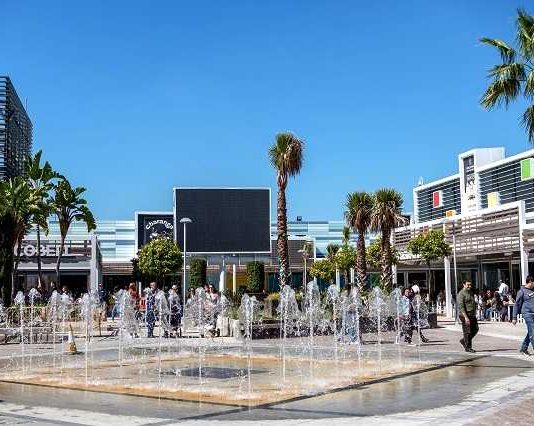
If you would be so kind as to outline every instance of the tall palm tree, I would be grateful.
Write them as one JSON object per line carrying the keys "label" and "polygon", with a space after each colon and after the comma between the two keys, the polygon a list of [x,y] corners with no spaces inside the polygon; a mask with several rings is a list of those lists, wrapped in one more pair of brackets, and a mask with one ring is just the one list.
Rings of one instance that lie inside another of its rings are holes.
{"label": "tall palm tree", "polygon": [[[11,302],[13,297],[16,266],[18,266],[18,262],[22,240],[30,228],[31,218],[37,207],[37,200],[34,193],[28,184],[23,178],[19,176],[0,183],[0,284],[2,288],[4,303],[8,306]],[[17,261],[14,269],[14,251],[17,246]]]}
{"label": "tall palm tree", "polygon": [[501,40],[484,37],[480,41],[497,49],[500,55],[502,63],[495,66],[488,71],[488,78],[493,79],[480,100],[481,105],[488,110],[503,105],[508,108],[508,104],[522,96],[527,102],[528,106],[522,116],[521,121],[527,132],[529,141],[534,144],[534,18],[521,9],[518,8],[516,22],[516,38],[517,48],[515,49],[508,44]]}
{"label": "tall palm tree", "polygon": [[48,231],[48,218],[51,214],[51,210],[48,201],[48,195],[53,186],[53,180],[61,177],[58,173],[54,171],[48,161],[41,165],[42,150],[40,150],[33,156],[28,156],[26,164],[26,177],[29,184],[39,199],[39,207],[35,213],[33,221],[36,228],[37,248],[38,287],[42,287],[42,273],[41,250],[41,228],[47,235]]}
{"label": "tall palm tree", "polygon": [[51,201],[52,211],[57,217],[59,224],[61,241],[56,266],[56,271],[57,287],[60,288],[60,266],[66,238],[71,225],[75,221],[81,221],[86,223],[88,233],[96,228],[95,221],[93,215],[87,206],[87,202],[81,195],[87,190],[82,187],[73,188],[66,178],[61,177],[54,186],[54,195]]}
{"label": "tall palm tree", "polygon": [[289,177],[295,176],[300,172],[303,162],[303,152],[304,142],[292,133],[287,132],[277,134],[275,142],[269,150],[269,156],[272,166],[276,169],[278,190],[277,205],[277,224],[278,238],[277,243],[280,268],[280,286],[282,287],[288,284],[289,276],[289,258],[287,236],[287,219],[286,190]]}
{"label": "tall palm tree", "polygon": [[357,281],[360,286],[365,286],[367,275],[365,236],[370,228],[374,204],[374,196],[366,192],[354,192],[347,195],[345,217],[346,222],[350,227],[358,236],[357,242],[356,265],[356,269]]}
{"label": "tall palm tree", "polygon": [[403,197],[397,190],[387,188],[376,190],[374,207],[371,222],[372,229],[381,233],[381,281],[384,288],[389,290],[392,286],[392,262],[391,235],[392,231],[395,227],[403,225],[406,221],[402,214]]}

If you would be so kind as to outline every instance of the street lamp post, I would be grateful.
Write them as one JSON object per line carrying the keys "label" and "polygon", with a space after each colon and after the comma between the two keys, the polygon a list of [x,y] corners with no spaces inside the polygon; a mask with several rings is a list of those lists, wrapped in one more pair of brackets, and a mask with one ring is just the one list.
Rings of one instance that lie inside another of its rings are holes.
{"label": "street lamp post", "polygon": [[303,286],[305,289],[307,282],[307,253],[305,249],[301,249],[297,251],[302,254],[304,261],[303,280]]}
{"label": "street lamp post", "polygon": [[455,323],[458,324],[458,311],[457,300],[458,290],[457,271],[456,250],[455,229],[455,222],[453,219],[452,224],[452,230],[453,252],[453,259],[454,277],[454,281],[455,287],[454,291],[455,297]]}
{"label": "street lamp post", "polygon": [[183,278],[182,289],[183,297],[182,301],[183,305],[183,310],[182,314],[185,320],[186,291],[186,257],[187,253],[186,246],[186,225],[192,223],[192,221],[190,218],[185,217],[179,220],[183,225]]}

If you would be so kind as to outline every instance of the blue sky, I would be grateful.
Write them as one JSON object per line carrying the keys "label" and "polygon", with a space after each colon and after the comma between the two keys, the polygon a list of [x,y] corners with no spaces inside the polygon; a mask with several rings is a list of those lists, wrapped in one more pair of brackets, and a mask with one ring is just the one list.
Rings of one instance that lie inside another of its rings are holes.
{"label": "blue sky", "polygon": [[135,210],[172,210],[172,186],[269,186],[276,190],[275,174],[268,162],[267,151],[278,131],[291,130],[306,141],[305,162],[301,174],[288,185],[288,217],[302,215],[305,220],[342,219],[346,194],[355,190],[374,190],[383,186],[395,187],[405,195],[405,210],[412,211],[412,188],[421,175],[426,181],[457,172],[457,153],[476,147],[505,146],[509,155],[526,149],[528,140],[518,123],[523,104],[501,111],[485,112],[477,103],[486,84],[486,70],[499,60],[495,52],[477,42],[481,35],[513,40],[515,9],[528,3],[493,1],[321,1],[98,1],[2,1],[0,73],[10,75],[22,99],[26,99],[34,127],[34,148],[44,150],[46,158],[75,184],[86,186],[93,211],[99,219],[131,219]]}

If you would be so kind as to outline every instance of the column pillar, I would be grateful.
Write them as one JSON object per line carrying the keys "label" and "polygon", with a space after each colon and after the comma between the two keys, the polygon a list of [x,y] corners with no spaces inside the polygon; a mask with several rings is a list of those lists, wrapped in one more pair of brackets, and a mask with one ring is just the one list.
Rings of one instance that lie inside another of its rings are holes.
{"label": "column pillar", "polygon": [[392,265],[392,279],[393,287],[397,287],[397,281],[398,283],[397,276],[397,265]]}
{"label": "column pillar", "polygon": [[233,294],[236,294],[237,292],[237,267],[234,263],[232,266],[232,284]]}
{"label": "column pillar", "polygon": [[340,272],[337,268],[336,270],[335,279],[335,284],[337,289],[340,290]]}
{"label": "column pillar", "polygon": [[350,268],[350,282],[354,284],[355,282],[355,270],[354,268]]}
{"label": "column pillar", "polygon": [[445,256],[444,261],[445,287],[445,307],[446,317],[453,317],[452,298],[451,272],[450,263],[450,258]]}

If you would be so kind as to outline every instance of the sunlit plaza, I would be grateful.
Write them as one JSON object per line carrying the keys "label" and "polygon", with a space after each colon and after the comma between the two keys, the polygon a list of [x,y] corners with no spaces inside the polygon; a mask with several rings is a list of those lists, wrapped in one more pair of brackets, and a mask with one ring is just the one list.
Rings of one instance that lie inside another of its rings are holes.
{"label": "sunlit plaza", "polygon": [[242,2],[95,2],[88,5],[31,1],[0,4],[0,224],[0,424],[78,425],[373,424],[531,425],[534,399],[534,28],[534,13],[521,4],[475,2],[463,4],[398,3]]}

